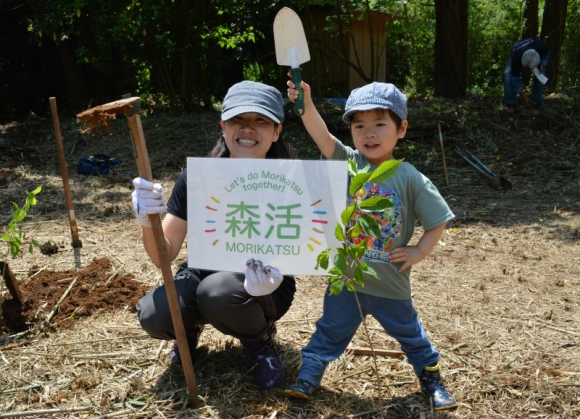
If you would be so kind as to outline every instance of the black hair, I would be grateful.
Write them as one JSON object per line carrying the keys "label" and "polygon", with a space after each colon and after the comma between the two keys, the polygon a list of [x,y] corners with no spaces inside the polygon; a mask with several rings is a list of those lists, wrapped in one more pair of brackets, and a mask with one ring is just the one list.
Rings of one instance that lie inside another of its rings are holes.
{"label": "black hair", "polygon": [[[277,141],[272,143],[270,148],[266,154],[265,159],[293,159],[294,156],[289,147],[283,139],[282,133],[280,133]],[[218,123],[218,131],[219,133],[217,141],[214,147],[209,154],[210,157],[230,157],[230,151],[226,145],[225,139],[223,135],[221,126]],[[276,130],[279,124],[274,123],[274,126]]]}

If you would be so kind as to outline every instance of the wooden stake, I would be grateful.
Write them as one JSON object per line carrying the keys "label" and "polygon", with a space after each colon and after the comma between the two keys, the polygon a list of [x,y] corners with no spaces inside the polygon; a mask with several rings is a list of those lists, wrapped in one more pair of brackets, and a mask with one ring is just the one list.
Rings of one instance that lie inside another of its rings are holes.
{"label": "wooden stake", "polygon": [[21,292],[19,288],[18,282],[14,274],[11,270],[7,262],[0,259],[0,272],[5,282],[9,292],[16,301],[21,305],[23,302],[23,297]]}
{"label": "wooden stake", "polygon": [[449,181],[448,174],[446,166],[446,162],[444,150],[443,138],[442,134],[440,121],[438,121],[438,127],[439,137],[442,154],[443,164],[446,181],[446,185],[449,186]]}
{"label": "wooden stake", "polygon": [[72,238],[72,247],[76,249],[82,247],[82,243],[79,238],[77,225],[72,201],[68,177],[65,157],[61,133],[56,100],[54,97],[49,98],[57,146],[63,183],[65,197],[67,208],[67,212]]}
{"label": "wooden stake", "polygon": [[[400,350],[389,350],[375,349],[374,351],[375,355],[379,356],[397,358],[404,356],[404,352]],[[369,348],[351,347],[346,350],[347,353],[352,353],[356,355],[373,355],[373,351]]]}

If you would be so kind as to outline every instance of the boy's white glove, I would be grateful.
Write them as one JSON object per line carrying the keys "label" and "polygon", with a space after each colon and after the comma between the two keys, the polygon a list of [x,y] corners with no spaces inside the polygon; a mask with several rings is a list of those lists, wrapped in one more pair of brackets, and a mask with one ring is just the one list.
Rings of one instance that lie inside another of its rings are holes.
{"label": "boy's white glove", "polygon": [[166,209],[163,196],[163,190],[160,184],[155,184],[139,177],[133,180],[133,182],[135,189],[132,194],[132,199],[134,211],[137,219],[143,227],[151,227],[151,223],[149,219],[149,215],[164,212]]}
{"label": "boy's white glove", "polygon": [[283,276],[277,269],[270,266],[263,266],[261,261],[252,259],[249,259],[246,263],[246,272],[244,284],[244,287],[249,294],[253,296],[262,296],[271,294],[273,292],[279,287],[283,280]]}

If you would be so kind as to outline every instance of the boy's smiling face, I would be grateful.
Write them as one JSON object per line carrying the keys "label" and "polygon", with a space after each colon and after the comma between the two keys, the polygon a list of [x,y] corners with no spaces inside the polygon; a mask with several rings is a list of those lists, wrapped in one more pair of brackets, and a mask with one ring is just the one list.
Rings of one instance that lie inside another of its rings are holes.
{"label": "boy's smiling face", "polygon": [[359,111],[354,113],[350,123],[351,134],[356,148],[372,165],[377,166],[386,161],[393,159],[393,150],[398,140],[405,136],[407,128],[407,120],[402,121],[401,127],[399,129],[388,111],[384,109],[376,109],[369,111]]}
{"label": "boy's smiling face", "polygon": [[272,145],[272,143],[277,141],[282,129],[282,125],[276,124],[270,119],[258,113],[245,113],[236,116],[226,121],[221,121],[220,123],[227,147],[230,152],[230,156],[236,158],[264,158]]}

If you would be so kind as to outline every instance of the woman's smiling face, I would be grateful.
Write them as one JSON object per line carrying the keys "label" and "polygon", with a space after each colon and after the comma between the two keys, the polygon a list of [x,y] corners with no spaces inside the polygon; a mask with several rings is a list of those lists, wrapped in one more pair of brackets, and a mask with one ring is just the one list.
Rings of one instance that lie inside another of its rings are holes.
{"label": "woman's smiling face", "polygon": [[282,130],[282,125],[276,124],[270,119],[258,113],[243,113],[232,118],[226,121],[221,121],[220,124],[227,148],[230,152],[230,156],[236,158],[265,158],[266,154],[269,150],[273,142],[277,141]]}

